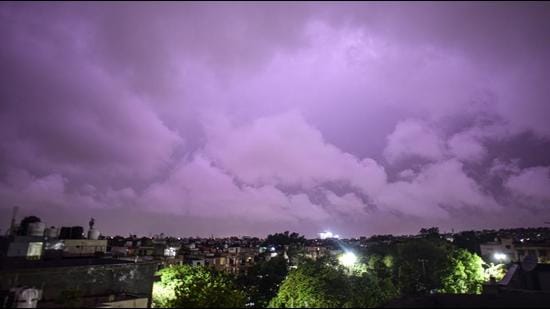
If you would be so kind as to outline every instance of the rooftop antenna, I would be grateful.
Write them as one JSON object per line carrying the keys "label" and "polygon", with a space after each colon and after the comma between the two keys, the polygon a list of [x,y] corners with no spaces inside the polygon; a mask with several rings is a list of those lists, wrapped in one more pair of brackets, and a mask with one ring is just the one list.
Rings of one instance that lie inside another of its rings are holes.
{"label": "rooftop antenna", "polygon": [[16,231],[16,218],[19,208],[18,206],[15,206],[13,207],[12,216],[10,228],[10,235],[14,235]]}

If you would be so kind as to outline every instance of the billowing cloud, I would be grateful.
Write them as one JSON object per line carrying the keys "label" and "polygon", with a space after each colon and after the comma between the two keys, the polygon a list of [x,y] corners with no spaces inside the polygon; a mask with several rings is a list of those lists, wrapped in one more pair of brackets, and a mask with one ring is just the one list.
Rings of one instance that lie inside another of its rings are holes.
{"label": "billowing cloud", "polygon": [[454,159],[426,165],[419,174],[409,181],[399,181],[389,184],[381,194],[376,197],[375,202],[382,207],[394,210],[403,213],[423,217],[445,218],[449,216],[448,209],[475,208],[486,210],[494,210],[500,208],[492,197],[484,193],[481,187],[463,171],[463,164]]}
{"label": "billowing cloud", "polygon": [[407,120],[398,123],[392,133],[387,137],[388,143],[384,150],[384,154],[386,158],[390,163],[395,162],[401,159],[412,157],[417,157],[430,160],[438,160],[443,158],[445,149],[441,137],[438,136],[437,132],[421,121],[413,120]]}
{"label": "billowing cloud", "polygon": [[80,207],[84,207],[93,209],[125,207],[135,202],[137,196],[135,191],[131,188],[114,189],[110,187],[105,190],[100,191],[92,185],[86,184],[78,188],[72,188],[69,179],[59,174],[52,174],[40,177],[30,174],[27,170],[11,169],[8,174],[6,182],[0,185],[0,197],[4,203],[13,206],[24,206],[33,208],[59,206]]}
{"label": "billowing cloud", "polygon": [[312,204],[308,197],[302,194],[287,195],[271,185],[256,187],[246,185],[238,186],[232,177],[214,166],[204,157],[198,156],[187,162],[181,162],[172,172],[169,178],[146,189],[142,198],[145,207],[156,211],[198,216],[222,218],[232,217],[237,218],[242,216],[244,208],[249,217],[262,221],[282,221],[302,219],[307,220],[318,220],[328,218],[327,214],[320,206]]}
{"label": "billowing cloud", "polygon": [[299,114],[293,112],[269,117],[259,118],[251,124],[235,127],[223,121],[210,125],[207,130],[208,142],[205,148],[205,152],[224,168],[234,174],[243,181],[254,184],[281,184],[308,188],[326,182],[344,182],[361,190],[367,195],[377,191],[386,183],[386,175],[384,169],[375,161],[369,158],[359,159],[351,154],[342,151],[333,145],[325,142],[320,132],[308,124]]}
{"label": "billowing cloud", "polygon": [[[50,3],[1,3],[0,10],[0,204],[5,208],[18,205],[29,214],[35,212],[62,222],[54,213],[59,209],[75,214],[105,213],[132,214],[132,233],[163,231],[165,220],[175,220],[172,231],[177,234],[182,225],[193,227],[184,232],[210,235],[204,226],[216,221],[216,233],[230,234],[234,231],[259,234],[291,227],[311,234],[331,223],[350,234],[388,232],[387,226],[399,226],[399,232],[416,232],[421,226],[441,224],[458,229],[490,223],[495,226],[513,223],[516,218],[529,225],[539,224],[540,211],[547,205],[550,129],[547,119],[550,71],[548,30],[550,26],[550,6],[546,3],[513,3],[507,6],[475,3],[419,4],[336,3],[264,4],[141,3],[129,5]],[[106,231],[130,232],[106,215]]]}
{"label": "billowing cloud", "polygon": [[341,196],[339,196],[330,191],[326,193],[326,197],[330,204],[334,209],[334,211],[347,215],[351,216],[355,216],[365,214],[366,206],[364,202],[356,195],[352,193],[347,193]]}
{"label": "billowing cloud", "polygon": [[531,207],[541,207],[548,208],[550,205],[550,167],[542,167],[538,166],[522,170],[518,173],[509,177],[505,182],[505,186],[519,198],[521,204]]}
{"label": "billowing cloud", "polygon": [[480,141],[470,134],[464,133],[466,132],[462,132],[454,135],[449,139],[448,144],[451,153],[456,157],[461,160],[468,161],[473,161],[475,162],[483,159],[487,154],[487,150]]}

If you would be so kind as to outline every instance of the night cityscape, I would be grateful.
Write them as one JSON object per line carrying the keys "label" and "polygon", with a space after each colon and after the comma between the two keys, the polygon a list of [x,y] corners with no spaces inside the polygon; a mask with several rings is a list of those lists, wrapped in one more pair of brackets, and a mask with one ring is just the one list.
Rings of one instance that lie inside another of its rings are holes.
{"label": "night cityscape", "polygon": [[549,307],[550,293],[550,2],[70,2],[6,2],[0,4],[0,308],[456,308]]}

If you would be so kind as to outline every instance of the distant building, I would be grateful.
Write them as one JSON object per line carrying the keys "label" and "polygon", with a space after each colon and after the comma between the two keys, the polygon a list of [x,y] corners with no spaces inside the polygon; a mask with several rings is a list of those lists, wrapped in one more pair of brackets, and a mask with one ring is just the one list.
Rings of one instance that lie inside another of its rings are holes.
{"label": "distant building", "polygon": [[515,250],[519,261],[523,260],[526,256],[531,256],[535,257],[538,263],[550,263],[550,243],[521,243],[515,245]]}
{"label": "distant building", "polygon": [[539,263],[550,263],[550,242],[540,241],[536,242],[522,239],[519,241],[515,241],[510,238],[504,238],[502,239],[497,239],[493,242],[485,243],[480,245],[481,255],[486,261],[499,262],[503,262],[507,263],[512,262],[521,262],[526,256],[534,256]]}
{"label": "distant building", "polygon": [[518,258],[517,253],[515,250],[513,239],[509,238],[504,239],[497,239],[493,242],[485,243],[480,245],[481,255],[486,261],[505,262],[518,262]]}
{"label": "distant building", "polygon": [[61,241],[63,245],[63,256],[69,257],[80,256],[89,256],[102,255],[106,253],[107,247],[107,240],[101,240],[79,239],[66,239]]}
{"label": "distant building", "polygon": [[5,237],[0,240],[0,256],[4,256],[12,258],[41,259],[42,255],[44,242],[42,237],[30,236],[11,236],[9,237]]}
{"label": "distant building", "polygon": [[316,260],[320,258],[329,254],[329,250],[324,247],[320,246],[306,246],[305,249],[305,255],[306,257],[311,259]]}

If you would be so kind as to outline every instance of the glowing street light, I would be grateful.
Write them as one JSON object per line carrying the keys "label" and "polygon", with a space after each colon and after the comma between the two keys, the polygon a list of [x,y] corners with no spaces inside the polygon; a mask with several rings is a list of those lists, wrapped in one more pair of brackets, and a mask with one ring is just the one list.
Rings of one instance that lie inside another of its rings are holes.
{"label": "glowing street light", "polygon": [[357,256],[352,252],[347,251],[338,258],[340,264],[347,267],[351,267],[355,265],[357,262]]}
{"label": "glowing street light", "polygon": [[493,256],[495,260],[499,261],[499,262],[503,261],[507,259],[507,255],[503,253],[497,252],[493,254]]}

